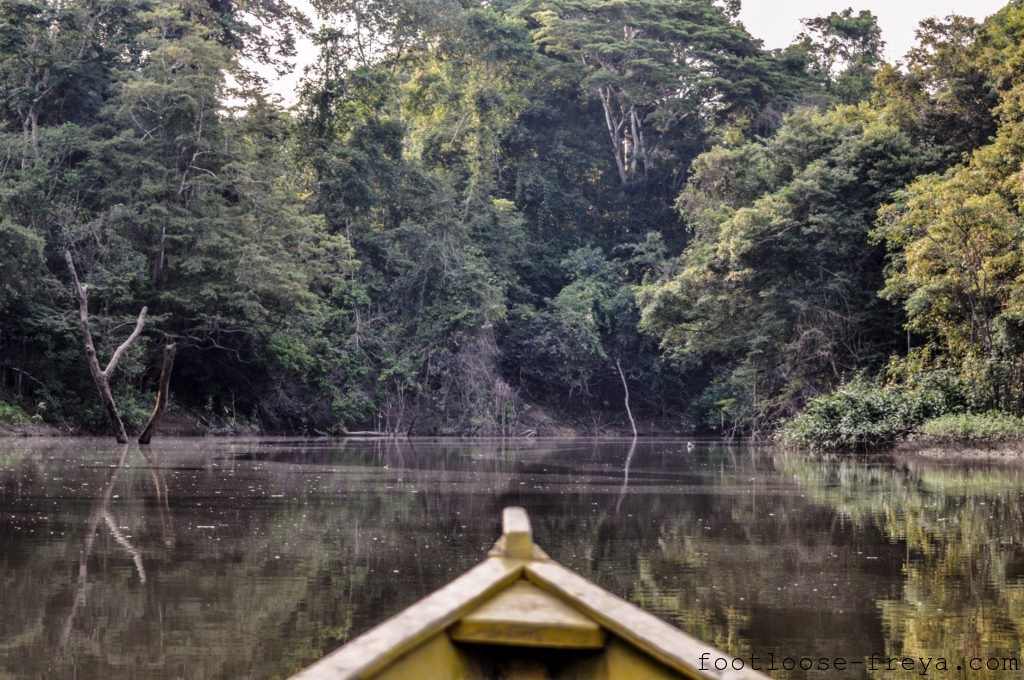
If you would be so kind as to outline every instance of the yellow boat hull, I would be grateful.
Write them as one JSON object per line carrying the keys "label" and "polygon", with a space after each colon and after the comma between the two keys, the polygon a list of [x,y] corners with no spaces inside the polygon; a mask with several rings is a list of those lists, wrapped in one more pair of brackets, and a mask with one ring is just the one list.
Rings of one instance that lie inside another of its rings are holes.
{"label": "yellow boat hull", "polygon": [[381,679],[470,680],[481,678],[528,680],[571,678],[578,680],[654,680],[673,678],[756,680],[767,678],[719,650],[683,632],[638,607],[606,591],[549,558],[533,541],[528,517],[522,508],[506,508],[503,515],[503,534],[485,561],[405,610],[298,673],[291,680]]}

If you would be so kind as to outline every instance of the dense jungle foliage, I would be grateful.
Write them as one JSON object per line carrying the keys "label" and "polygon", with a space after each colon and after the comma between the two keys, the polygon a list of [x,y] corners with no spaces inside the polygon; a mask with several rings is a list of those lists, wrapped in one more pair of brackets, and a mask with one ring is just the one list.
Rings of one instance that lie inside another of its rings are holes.
{"label": "dense jungle foliage", "polygon": [[[641,427],[742,435],[770,432],[812,403],[799,432],[832,425],[840,403],[877,404],[898,430],[916,426],[898,414],[1024,413],[1024,2],[1015,0],[981,24],[957,15],[922,22],[916,47],[897,65],[882,61],[882,37],[872,14],[850,10],[804,20],[805,32],[786,50],[766,50],[736,21],[739,2],[702,0],[316,0],[313,22],[282,1],[0,0],[0,413],[97,431],[107,426],[87,368],[64,253],[71,252],[88,293],[101,362],[128,335],[143,305],[150,319],[111,382],[124,417],[137,427],[152,404],[165,340],[180,345],[171,384],[174,404],[204,419],[279,431],[513,434],[540,427],[548,416],[591,430],[625,429],[625,387]],[[288,70],[297,34],[313,34],[319,55],[305,75],[299,104],[287,109],[266,93],[265,73]],[[926,404],[914,411],[900,390]]]}

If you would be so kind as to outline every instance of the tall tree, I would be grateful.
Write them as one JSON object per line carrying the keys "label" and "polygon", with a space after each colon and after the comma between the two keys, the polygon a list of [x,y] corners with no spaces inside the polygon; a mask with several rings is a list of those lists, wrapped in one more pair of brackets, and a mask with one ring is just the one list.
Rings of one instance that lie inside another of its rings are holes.
{"label": "tall tree", "polygon": [[[380,415],[379,425],[393,431],[505,431],[509,426],[506,407],[515,409],[514,393],[499,374],[495,327],[505,317],[507,294],[523,242],[522,219],[512,202],[497,196],[501,141],[526,102],[520,93],[523,67],[533,52],[523,24],[485,7],[456,12],[449,20],[414,25],[428,47],[414,56],[383,50],[368,64],[343,56],[361,37],[333,35],[344,45],[325,44],[316,84],[309,89],[305,137],[319,180],[318,198],[331,229],[349,235],[361,258],[358,345],[366,371],[361,389]],[[396,44],[413,25],[404,18],[390,29],[401,35],[381,38],[383,43]]]}
{"label": "tall tree", "polygon": [[[1021,61],[1020,37],[1024,28],[1024,10],[1014,2],[984,22],[979,40],[972,44],[970,64],[953,71],[952,85],[957,85],[956,74],[980,68],[990,86],[984,93],[999,92],[999,104],[989,113],[998,126],[990,142],[974,150],[968,159],[943,173],[924,176],[912,183],[881,211],[875,235],[886,244],[890,254],[884,295],[904,305],[910,329],[929,347],[931,363],[950,365],[973,385],[978,408],[998,408],[1024,412],[1024,392],[1020,388],[1024,375],[1024,291],[1020,284],[1024,271],[1024,258],[1021,251],[1024,226],[1021,210],[1021,141],[1024,137],[1024,84],[1017,69],[1007,66]],[[960,105],[952,110],[970,111]]]}
{"label": "tall tree", "polygon": [[870,95],[874,75],[883,62],[884,43],[876,16],[864,9],[855,15],[850,7],[840,12],[832,12],[828,15],[801,20],[807,30],[798,36],[798,45],[809,56],[808,67],[811,74],[821,82],[825,83],[827,91],[841,103],[856,103]]}
{"label": "tall tree", "polygon": [[941,19],[933,18],[922,21],[917,31],[917,44],[907,53],[905,67],[901,69],[887,65],[879,69],[872,103],[885,111],[889,120],[900,126],[921,143],[947,149],[949,163],[959,162],[961,155],[985,143],[995,132],[996,122],[992,111],[998,102],[998,91],[980,56],[981,26],[969,17],[951,15]]}
{"label": "tall tree", "polygon": [[578,62],[586,71],[580,87],[600,101],[604,124],[621,184],[627,184],[651,177],[658,163],[685,163],[690,159],[675,157],[680,136],[702,137],[710,123],[735,115],[755,113],[771,100],[779,83],[774,67],[756,41],[709,0],[686,0],[670,3],[647,0],[611,2],[600,0],[540,1],[531,17],[538,25],[534,40],[549,54]]}

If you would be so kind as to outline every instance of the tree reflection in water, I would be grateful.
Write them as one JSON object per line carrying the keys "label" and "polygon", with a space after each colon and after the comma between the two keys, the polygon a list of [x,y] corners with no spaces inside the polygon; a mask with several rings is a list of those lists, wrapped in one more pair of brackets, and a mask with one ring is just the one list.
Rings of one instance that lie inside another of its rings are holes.
{"label": "tree reflection in water", "polygon": [[[877,601],[883,624],[886,656],[947,660],[952,673],[958,664],[966,668],[971,659],[1000,659],[1000,670],[971,670],[970,677],[1011,677],[1002,667],[1001,659],[1017,659],[1024,666],[1024,468],[986,463],[941,463],[919,459],[903,459],[884,465],[866,465],[861,461],[837,458],[813,461],[797,456],[779,457],[780,469],[793,474],[816,499],[831,505],[856,526],[875,525],[892,544],[904,546],[902,587],[896,595]],[[904,671],[878,670],[876,677],[903,677]]]}
{"label": "tree reflection in water", "polygon": [[124,443],[120,448],[104,490],[98,498],[89,516],[83,547],[79,560],[78,575],[73,604],[64,624],[60,640],[60,651],[66,655],[75,617],[79,609],[86,601],[86,588],[88,576],[88,565],[93,549],[94,541],[100,520],[104,520],[114,538],[131,556],[139,577],[140,584],[147,582],[141,555],[124,535],[111,515],[109,508],[112,493],[119,474],[125,462],[130,446]]}
{"label": "tree reflection in water", "polygon": [[33,678],[281,678],[478,563],[498,534],[501,507],[522,504],[531,514],[537,541],[554,559],[735,655],[865,658],[873,653],[915,656],[1009,655],[1020,651],[1024,610],[1021,502],[1024,484],[1019,468],[961,467],[889,458],[825,458],[710,444],[689,451],[685,442],[648,440],[504,441],[356,441],[255,439],[247,440],[164,440],[144,451],[115,449],[87,440],[10,441],[0,453],[0,665],[13,680]]}

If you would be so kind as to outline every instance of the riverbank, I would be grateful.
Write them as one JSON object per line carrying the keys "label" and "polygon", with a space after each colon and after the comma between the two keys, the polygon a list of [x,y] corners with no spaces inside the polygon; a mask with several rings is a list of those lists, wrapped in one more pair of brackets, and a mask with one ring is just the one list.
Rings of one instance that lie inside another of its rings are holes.
{"label": "riverbank", "polygon": [[73,434],[69,432],[48,424],[36,422],[22,423],[6,423],[0,422],[0,437],[30,437],[61,436]]}
{"label": "riverbank", "polygon": [[[239,426],[233,429],[229,426],[214,426],[201,416],[185,410],[172,406],[165,414],[159,425],[158,436],[176,437],[187,436],[202,436],[214,434],[260,434],[255,428]],[[61,426],[48,423],[27,416],[13,420],[0,420],[0,437],[46,437],[73,436],[104,433],[92,433],[85,429],[69,425]]]}
{"label": "riverbank", "polygon": [[895,452],[935,459],[960,460],[977,460],[1024,461],[1024,438],[990,441],[983,441],[967,439],[956,440],[945,438],[920,437],[902,442],[895,447]]}
{"label": "riverbank", "polygon": [[[632,433],[629,423],[620,411],[593,412],[586,416],[558,414],[555,410],[535,405],[524,410],[517,419],[508,436],[524,438],[539,437],[573,438],[578,437],[631,437]],[[255,421],[240,421],[189,410],[172,403],[161,420],[155,437],[275,435],[321,435],[342,436],[345,432],[285,432],[264,429]],[[69,436],[84,434],[105,434],[71,426],[61,427],[25,417],[16,422],[0,420],[0,437]],[[645,420],[637,420],[637,433],[643,437],[691,436],[691,432],[680,426],[677,420]],[[443,436],[465,438],[496,436],[492,431],[460,430],[447,431],[414,431],[408,434],[415,436]],[[377,432],[372,427],[360,428],[355,429]]]}

